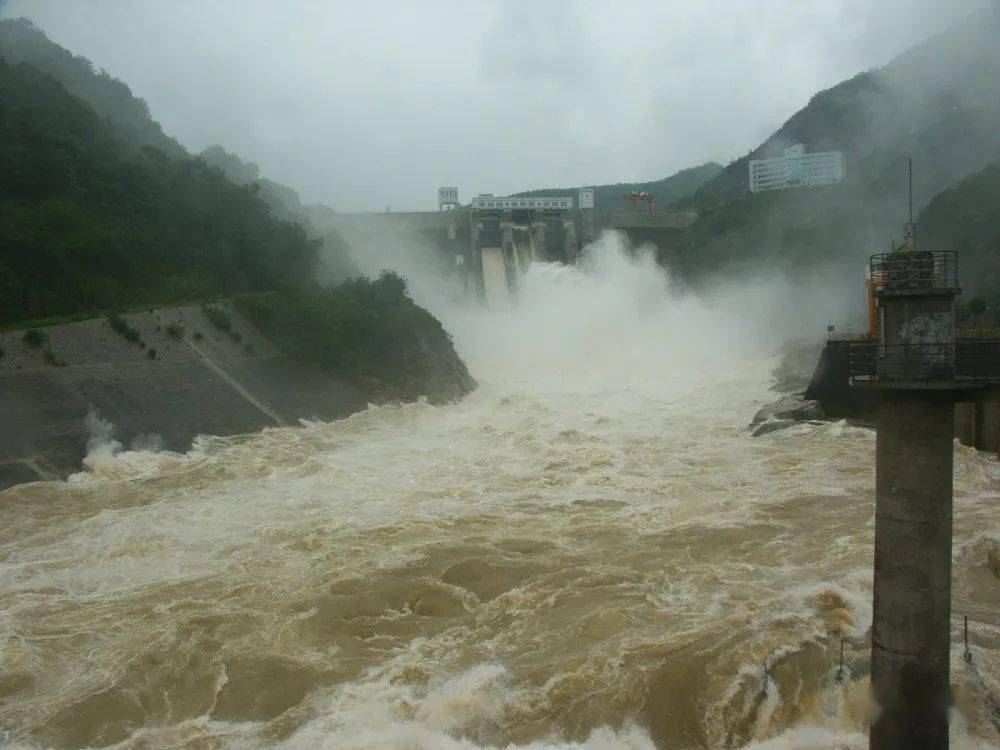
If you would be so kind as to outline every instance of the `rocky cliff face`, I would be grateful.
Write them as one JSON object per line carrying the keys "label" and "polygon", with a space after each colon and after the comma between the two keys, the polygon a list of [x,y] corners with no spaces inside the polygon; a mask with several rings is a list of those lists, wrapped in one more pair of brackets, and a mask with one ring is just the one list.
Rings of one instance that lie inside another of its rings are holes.
{"label": "rocky cliff face", "polygon": [[782,349],[778,365],[772,372],[774,383],[772,390],[782,395],[779,399],[764,406],[757,412],[748,427],[754,437],[760,436],[792,426],[800,422],[820,420],[827,416],[820,402],[809,397],[806,390],[822,345],[817,342],[800,340],[787,342]]}

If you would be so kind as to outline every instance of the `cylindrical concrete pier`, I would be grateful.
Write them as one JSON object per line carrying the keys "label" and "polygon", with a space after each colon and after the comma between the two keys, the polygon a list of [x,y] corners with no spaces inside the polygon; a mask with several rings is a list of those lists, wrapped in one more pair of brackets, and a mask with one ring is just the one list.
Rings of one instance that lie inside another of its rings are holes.
{"label": "cylindrical concrete pier", "polygon": [[566,263],[570,265],[575,265],[577,258],[577,242],[576,225],[571,219],[564,222],[564,254],[566,259]]}
{"label": "cylindrical concrete pier", "polygon": [[881,711],[870,733],[870,750],[945,750],[948,746],[948,728],[953,470],[954,402],[948,391],[881,389],[876,452],[876,511],[872,653],[872,688]]}
{"label": "cylindrical concrete pier", "polygon": [[514,239],[514,225],[512,221],[506,221],[501,224],[501,247],[505,268],[508,287],[511,291],[516,290],[518,278],[517,277],[518,261]]}

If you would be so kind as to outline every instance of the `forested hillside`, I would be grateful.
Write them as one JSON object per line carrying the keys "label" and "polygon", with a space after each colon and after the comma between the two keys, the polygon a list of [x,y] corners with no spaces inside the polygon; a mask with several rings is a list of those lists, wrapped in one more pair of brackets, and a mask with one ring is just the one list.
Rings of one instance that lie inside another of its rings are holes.
{"label": "forested hillside", "polygon": [[392,399],[413,400],[423,395],[435,403],[454,400],[477,387],[465,365],[455,353],[449,336],[437,319],[408,297],[405,279],[392,272],[384,271],[377,279],[353,278],[332,289],[280,294],[243,295],[235,299],[236,306],[286,354],[292,358],[339,374],[351,381],[366,397],[376,401]]}
{"label": "forested hillside", "polygon": [[[906,215],[906,158],[912,155],[915,167],[914,196],[918,211],[937,194],[1000,156],[1000,45],[1000,9],[986,8],[947,31],[898,56],[886,66],[859,75],[817,95],[760,147],[733,163],[680,205],[699,209],[701,216],[692,228],[687,248],[676,257],[679,267],[693,274],[736,266],[780,265],[810,271],[817,263],[841,265],[855,273],[861,259],[897,238]],[[803,142],[809,151],[842,150],[846,160],[846,180],[840,185],[753,195],[748,193],[748,159],[780,155],[786,146]]]}
{"label": "forested hillside", "polygon": [[251,186],[234,186],[221,172],[196,159],[171,157],[158,148],[121,139],[117,128],[46,73],[26,64],[13,65],[0,60],[0,323],[75,312],[198,299],[209,295],[269,290],[311,282],[315,269],[318,247],[299,225],[276,219]]}
{"label": "forested hillside", "polygon": [[[180,144],[165,134],[153,118],[145,101],[135,95],[127,85],[102,70],[97,70],[88,59],[73,54],[52,41],[29,21],[23,18],[0,20],[0,55],[9,63],[25,62],[50,75],[65,86],[68,92],[81,99],[109,124],[122,147],[138,154],[144,145],[155,147],[171,158],[186,159],[191,156]],[[333,210],[323,206],[304,206],[296,190],[261,175],[256,165],[245,161],[216,144],[198,155],[209,165],[220,170],[235,184],[251,186],[258,197],[271,208],[275,216],[299,224],[309,237],[320,238],[319,269],[321,278],[328,282],[340,281],[356,271],[339,236],[327,228],[319,229],[310,218],[310,213]]]}
{"label": "forested hillside", "polygon": [[109,121],[122,143],[136,151],[143,145],[155,146],[169,156],[183,157],[188,154],[174,139],[164,134],[160,126],[152,117],[145,101],[135,96],[126,84],[112,77],[105,71],[97,71],[88,59],[75,55],[49,40],[44,33],[25,18],[0,20],[0,55],[9,63],[25,62],[46,73],[62,83],[68,92],[88,103],[101,118]]}
{"label": "forested hillside", "polygon": [[[683,170],[660,180],[644,182],[631,182],[594,186],[595,209],[601,211],[610,211],[624,209],[630,207],[624,197],[626,193],[646,191],[655,196],[657,206],[666,207],[691,195],[706,183],[721,173],[722,166],[713,162],[705,164]],[[516,194],[526,196],[541,195],[567,196],[576,199],[579,188],[569,188],[536,189]]]}
{"label": "forested hillside", "polygon": [[222,171],[229,180],[239,185],[256,185],[259,197],[270,206],[277,216],[300,223],[311,234],[317,233],[297,192],[292,188],[262,177],[258,165],[243,160],[220,145],[213,145],[203,150],[198,156],[206,163]]}
{"label": "forested hillside", "polygon": [[967,293],[965,299],[981,297],[989,308],[983,321],[1000,326],[1000,161],[996,161],[984,169],[968,177],[952,188],[944,191],[934,198],[920,214],[917,223],[917,238],[920,246],[930,249],[946,248],[958,251],[960,267],[960,284]]}
{"label": "forested hillside", "polygon": [[262,177],[256,164],[242,160],[219,145],[213,145],[202,151],[199,158],[209,165],[222,171],[228,179],[236,184],[250,186],[256,193],[272,210],[276,217],[295,222],[304,228],[309,236],[320,238],[320,250],[318,258],[317,279],[322,285],[329,286],[340,283],[358,274],[359,270],[349,253],[348,247],[331,223],[329,217],[337,215],[331,208],[321,205],[306,206],[302,204],[298,193],[291,188]]}

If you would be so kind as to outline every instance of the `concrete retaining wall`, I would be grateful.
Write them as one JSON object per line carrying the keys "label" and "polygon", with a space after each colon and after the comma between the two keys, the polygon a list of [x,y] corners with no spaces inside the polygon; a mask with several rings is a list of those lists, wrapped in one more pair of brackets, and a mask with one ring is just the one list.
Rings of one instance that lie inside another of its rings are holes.
{"label": "concrete retaining wall", "polygon": [[[828,417],[849,418],[872,422],[876,419],[878,410],[877,393],[870,389],[859,389],[850,387],[850,346],[852,342],[831,340],[824,347],[805,395],[806,399],[819,401]],[[981,450],[1000,453],[1000,403],[994,402],[978,403],[960,402],[955,404],[955,437],[964,444]]]}
{"label": "concrete retaining wall", "polygon": [[837,418],[848,418],[874,422],[877,415],[878,403],[875,391],[850,387],[850,341],[829,340],[823,349],[805,394],[806,399],[819,401],[827,416]]}
{"label": "concrete retaining wall", "polygon": [[[126,446],[157,444],[169,450],[185,451],[198,434],[229,435],[256,431],[268,426],[295,424],[301,419],[336,419],[364,408],[364,400],[353,386],[283,357],[274,346],[232,308],[224,306],[236,336],[216,328],[197,306],[123,315],[128,324],[139,331],[144,347],[128,341],[101,318],[45,328],[48,343],[34,348],[23,341],[23,331],[0,332],[0,489],[24,481],[64,477],[80,468],[90,435],[86,418],[92,410],[115,426],[114,438]],[[167,331],[169,324],[183,325],[183,334],[178,338]],[[49,349],[57,364],[46,360],[45,350]]]}
{"label": "concrete retaining wall", "polygon": [[956,437],[964,444],[981,450],[1000,453],[1000,403],[993,402],[983,403],[958,403],[955,410],[956,424]]}

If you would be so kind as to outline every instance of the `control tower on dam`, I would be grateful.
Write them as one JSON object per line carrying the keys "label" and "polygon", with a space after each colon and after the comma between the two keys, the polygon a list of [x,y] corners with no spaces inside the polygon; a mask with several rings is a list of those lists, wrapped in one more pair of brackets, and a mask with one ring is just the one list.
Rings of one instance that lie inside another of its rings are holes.
{"label": "control tower on dam", "polygon": [[647,244],[656,248],[661,257],[680,247],[697,214],[690,211],[594,211],[594,189],[580,189],[576,195],[502,196],[479,194],[463,206],[456,187],[439,188],[439,211],[339,213],[329,215],[324,228],[337,232],[355,254],[366,253],[376,244],[390,247],[401,253],[413,252],[422,253],[426,260],[447,267],[465,280],[465,286],[489,302],[488,286],[498,287],[497,275],[504,278],[508,294],[515,293],[518,276],[533,262],[560,262],[574,265],[582,248],[608,228],[626,233],[633,245]]}

